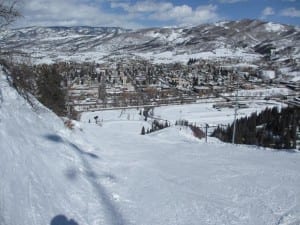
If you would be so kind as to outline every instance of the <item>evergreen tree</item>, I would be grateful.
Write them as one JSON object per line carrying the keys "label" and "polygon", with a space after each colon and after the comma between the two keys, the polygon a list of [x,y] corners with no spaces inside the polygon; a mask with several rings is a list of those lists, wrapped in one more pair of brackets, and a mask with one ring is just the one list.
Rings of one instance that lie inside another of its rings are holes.
{"label": "evergreen tree", "polygon": [[[249,117],[244,118],[237,120],[236,125],[236,135],[235,139],[236,143],[243,144],[251,144],[258,145],[266,147],[270,147],[278,149],[288,149],[295,148],[296,136],[296,132],[299,127],[300,116],[299,110],[291,108],[283,108],[280,113],[277,108],[269,109],[267,108],[259,114],[254,113]],[[229,125],[225,130],[219,127],[213,132],[212,136],[216,137],[223,141],[227,142],[231,142],[232,137],[233,125]]]}
{"label": "evergreen tree", "polygon": [[62,88],[61,85],[62,81],[62,77],[58,72],[54,64],[53,66],[52,66],[44,65],[40,69],[37,80],[38,92],[38,97],[39,101],[52,110],[58,115],[60,116],[64,116],[66,112],[65,96],[65,92]]}

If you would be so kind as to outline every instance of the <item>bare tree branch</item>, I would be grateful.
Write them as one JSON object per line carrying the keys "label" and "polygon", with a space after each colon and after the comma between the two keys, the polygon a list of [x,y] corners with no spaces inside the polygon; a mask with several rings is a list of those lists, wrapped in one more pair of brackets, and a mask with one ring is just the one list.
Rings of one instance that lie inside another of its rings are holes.
{"label": "bare tree branch", "polygon": [[17,5],[19,2],[19,0],[4,0],[0,1],[0,28],[2,28],[10,24],[16,20],[17,18],[21,16],[21,15],[18,9],[17,10]]}

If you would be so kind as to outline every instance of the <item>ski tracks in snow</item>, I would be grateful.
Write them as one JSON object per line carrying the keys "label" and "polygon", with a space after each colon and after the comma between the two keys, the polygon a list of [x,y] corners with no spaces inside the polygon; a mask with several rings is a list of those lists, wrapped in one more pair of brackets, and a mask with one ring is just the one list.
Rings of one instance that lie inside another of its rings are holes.
{"label": "ski tracks in snow", "polygon": [[106,174],[98,176],[98,172],[99,171],[95,172],[89,160],[98,159],[100,158],[91,152],[87,152],[83,150],[84,148],[93,149],[93,146],[83,145],[79,140],[75,144],[73,143],[67,142],[72,148],[80,159],[82,163],[84,169],[83,173],[87,181],[89,182],[98,198],[100,204],[103,208],[104,212],[104,216],[107,221],[107,224],[112,225],[124,225],[128,224],[128,223],[121,213],[120,210],[116,204],[118,198],[116,198],[117,195],[113,193],[111,195],[108,191],[104,186],[99,179],[104,177],[109,179],[115,177],[112,175]]}
{"label": "ski tracks in snow", "polygon": [[33,219],[31,219],[32,223],[32,225],[38,225],[37,218],[36,219],[36,214],[37,210],[36,212],[32,199],[33,201],[32,188],[32,184],[34,177],[31,171],[29,178],[28,187],[28,196],[30,208],[29,212],[30,212],[28,216],[29,216]]}

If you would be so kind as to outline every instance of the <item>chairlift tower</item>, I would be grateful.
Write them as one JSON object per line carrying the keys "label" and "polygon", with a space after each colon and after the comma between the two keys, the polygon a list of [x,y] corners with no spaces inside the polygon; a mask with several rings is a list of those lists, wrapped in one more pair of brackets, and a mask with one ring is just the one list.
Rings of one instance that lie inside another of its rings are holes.
{"label": "chairlift tower", "polygon": [[232,144],[235,144],[236,128],[237,112],[239,106],[238,105],[238,99],[239,83],[239,77],[237,77],[237,85],[235,99],[235,104],[234,119],[234,124],[233,131],[232,140]]}
{"label": "chairlift tower", "polygon": [[71,82],[71,78],[69,73],[67,76],[67,85],[66,98],[67,114],[67,116],[70,120],[71,116],[71,109],[70,98],[70,94],[71,84],[72,86]]}

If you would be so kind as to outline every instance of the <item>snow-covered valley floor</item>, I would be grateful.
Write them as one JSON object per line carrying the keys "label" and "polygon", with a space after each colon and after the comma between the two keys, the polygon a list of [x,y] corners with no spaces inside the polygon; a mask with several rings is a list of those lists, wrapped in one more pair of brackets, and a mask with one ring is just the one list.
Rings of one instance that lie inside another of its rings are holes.
{"label": "snow-covered valley floor", "polygon": [[[55,216],[62,215],[75,221],[80,225],[114,225],[119,224],[132,225],[218,225],[223,224],[250,225],[300,225],[300,154],[281,151],[276,151],[248,146],[225,144],[211,138],[208,142],[194,138],[188,129],[174,126],[145,136],[140,135],[141,127],[150,125],[139,117],[138,110],[128,112],[113,111],[85,113],[72,131],[65,128],[59,118],[41,106],[34,112],[30,107],[7,83],[5,77],[1,73],[0,83],[0,225],[59,225],[52,222]],[[172,121],[176,119],[176,108],[157,109],[156,113]],[[194,115],[196,106],[184,106],[185,110],[181,108],[179,116]],[[100,126],[94,123],[93,118],[94,114],[104,121]],[[201,119],[206,114],[202,110]]]}

